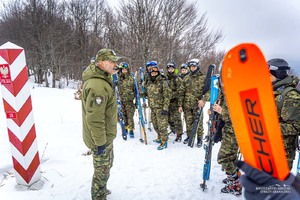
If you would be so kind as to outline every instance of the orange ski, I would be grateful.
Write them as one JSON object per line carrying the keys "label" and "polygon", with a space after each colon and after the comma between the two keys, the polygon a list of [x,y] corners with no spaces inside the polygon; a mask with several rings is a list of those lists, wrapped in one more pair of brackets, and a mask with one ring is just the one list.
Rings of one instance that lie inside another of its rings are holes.
{"label": "orange ski", "polygon": [[283,181],[289,174],[289,170],[285,154],[276,108],[270,77],[268,66],[264,56],[259,48],[255,44],[245,43],[232,48],[225,56],[222,66],[222,81],[225,95],[232,121],[238,144],[246,162],[256,168],[264,171]]}

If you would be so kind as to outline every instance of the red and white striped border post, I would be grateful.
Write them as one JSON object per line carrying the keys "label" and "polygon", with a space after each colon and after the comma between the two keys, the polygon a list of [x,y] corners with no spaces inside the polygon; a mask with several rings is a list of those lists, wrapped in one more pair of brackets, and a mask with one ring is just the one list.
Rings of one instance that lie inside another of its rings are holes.
{"label": "red and white striped border post", "polygon": [[13,164],[17,183],[23,185],[31,185],[41,179],[40,166],[40,162],[37,144],[35,127],[32,109],[32,104],[30,90],[28,83],[28,74],[26,65],[24,49],[10,42],[8,42],[0,46],[0,74],[1,88],[4,107],[4,110],[6,114],[7,127],[11,148]]}

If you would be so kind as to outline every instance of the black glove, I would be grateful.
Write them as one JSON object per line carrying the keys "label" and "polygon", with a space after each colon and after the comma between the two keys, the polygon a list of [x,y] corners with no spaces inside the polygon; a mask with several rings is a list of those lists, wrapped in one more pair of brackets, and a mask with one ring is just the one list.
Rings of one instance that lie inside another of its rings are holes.
{"label": "black glove", "polygon": [[168,115],[168,111],[166,110],[162,110],[161,115]]}
{"label": "black glove", "polygon": [[300,188],[299,186],[300,182],[300,178],[294,176],[291,172],[288,177],[285,181],[281,181],[273,177],[267,173],[254,168],[246,163],[242,161],[238,161],[236,165],[243,171],[246,173],[240,177],[240,181],[242,185],[245,189],[244,195],[247,200],[257,199],[255,200],[268,199],[284,200],[291,199],[300,199]]}
{"label": "black glove", "polygon": [[97,146],[97,150],[95,154],[96,155],[98,156],[99,155],[107,153],[106,152],[106,145],[105,144],[101,146]]}

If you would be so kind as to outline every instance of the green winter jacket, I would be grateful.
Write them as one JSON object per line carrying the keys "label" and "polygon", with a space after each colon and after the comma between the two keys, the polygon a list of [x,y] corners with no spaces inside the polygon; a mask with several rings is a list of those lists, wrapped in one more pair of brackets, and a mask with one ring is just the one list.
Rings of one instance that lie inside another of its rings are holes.
{"label": "green winter jacket", "polygon": [[117,132],[117,106],[116,97],[112,86],[112,82],[111,75],[95,66],[94,64],[90,64],[87,68],[83,73],[82,77],[84,82],[82,93],[82,112],[83,134],[83,138],[84,142],[89,149],[94,149],[99,146],[112,143],[116,136]]}

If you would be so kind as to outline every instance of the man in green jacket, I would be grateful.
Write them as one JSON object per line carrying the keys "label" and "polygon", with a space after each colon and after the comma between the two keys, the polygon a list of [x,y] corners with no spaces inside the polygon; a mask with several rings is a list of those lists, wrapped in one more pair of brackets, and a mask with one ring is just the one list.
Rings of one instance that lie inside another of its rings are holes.
{"label": "man in green jacket", "polygon": [[113,161],[113,140],[115,139],[117,132],[117,105],[115,93],[114,93],[112,84],[111,74],[117,73],[116,67],[117,65],[117,61],[121,58],[116,55],[114,51],[109,49],[102,49],[97,52],[95,63],[90,64],[84,72],[82,76],[84,83],[82,91],[82,111],[83,133],[83,140],[87,147],[91,150],[93,155],[94,173],[92,181],[91,191],[92,199],[95,200],[106,199],[106,196],[109,192],[106,187]]}

